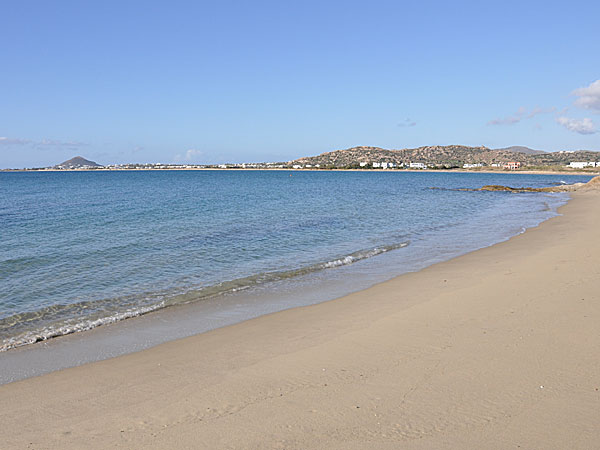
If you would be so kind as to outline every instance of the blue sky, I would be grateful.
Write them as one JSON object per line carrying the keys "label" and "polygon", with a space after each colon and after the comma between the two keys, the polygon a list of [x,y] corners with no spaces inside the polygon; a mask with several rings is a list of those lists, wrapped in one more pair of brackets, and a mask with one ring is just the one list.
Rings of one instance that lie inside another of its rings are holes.
{"label": "blue sky", "polygon": [[278,161],[361,144],[393,148],[453,144],[502,146],[523,145],[542,150],[583,149],[600,150],[600,25],[600,2],[363,2],[118,1],[24,1],[0,2],[2,22],[0,29],[0,167],[49,166],[79,154],[102,163],[137,162],[195,162]]}

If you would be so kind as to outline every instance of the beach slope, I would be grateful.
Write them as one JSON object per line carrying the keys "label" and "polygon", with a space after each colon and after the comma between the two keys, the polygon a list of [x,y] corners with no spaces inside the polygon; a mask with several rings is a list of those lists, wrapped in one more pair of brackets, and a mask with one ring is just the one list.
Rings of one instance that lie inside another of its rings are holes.
{"label": "beach slope", "polygon": [[0,386],[1,447],[6,449],[165,448],[405,449],[486,448],[596,449],[600,440],[600,281],[600,194],[592,190],[573,193],[574,199],[561,209],[561,215],[508,241],[326,303],[280,312],[156,347],[149,350]]}

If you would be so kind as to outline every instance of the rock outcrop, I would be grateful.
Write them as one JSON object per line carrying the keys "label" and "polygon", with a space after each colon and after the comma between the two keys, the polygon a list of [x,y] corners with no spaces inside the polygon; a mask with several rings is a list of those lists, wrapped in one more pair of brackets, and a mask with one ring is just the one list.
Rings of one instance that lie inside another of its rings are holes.
{"label": "rock outcrop", "polygon": [[478,191],[491,191],[514,192],[518,193],[521,192],[567,192],[581,191],[596,190],[600,190],[600,176],[596,176],[586,183],[578,183],[542,188],[516,188],[499,185],[487,185],[475,190]]}

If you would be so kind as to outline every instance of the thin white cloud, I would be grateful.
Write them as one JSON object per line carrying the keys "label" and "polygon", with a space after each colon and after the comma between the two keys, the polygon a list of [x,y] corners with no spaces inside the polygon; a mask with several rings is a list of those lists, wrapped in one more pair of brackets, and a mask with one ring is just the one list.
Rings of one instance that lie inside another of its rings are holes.
{"label": "thin white cloud", "polygon": [[202,151],[195,149],[190,149],[186,151],[185,158],[188,162],[198,156],[202,155],[203,153]]}
{"label": "thin white cloud", "polygon": [[30,144],[32,141],[25,139],[16,138],[0,137],[0,145],[8,145],[6,146],[13,145],[23,145]]}
{"label": "thin white cloud", "polygon": [[552,113],[556,111],[556,107],[544,108],[537,106],[530,110],[522,106],[517,111],[517,112],[509,116],[502,118],[498,118],[490,120],[487,124],[490,125],[512,125],[516,124],[520,122],[524,119],[530,119],[540,114]]}
{"label": "thin white cloud", "polygon": [[179,163],[184,161],[189,162],[193,160],[197,157],[203,155],[203,151],[195,149],[189,149],[183,154],[176,154],[174,158],[175,162]]}
{"label": "thin white cloud", "polygon": [[538,115],[540,114],[544,114],[551,113],[555,112],[557,109],[556,107],[544,108],[537,106],[536,107],[532,109],[532,111],[527,114],[527,118],[533,118]]}
{"label": "thin white cloud", "polygon": [[590,118],[576,119],[569,118],[564,116],[556,118],[557,123],[563,126],[570,131],[578,133],[584,135],[594,134],[598,132],[598,130],[595,126],[593,122]]}
{"label": "thin white cloud", "polygon": [[498,118],[490,120],[487,124],[490,125],[512,125],[520,122],[527,113],[526,107],[521,106],[513,115],[502,118]]}
{"label": "thin white cloud", "polygon": [[38,146],[42,146],[63,147],[74,148],[83,146],[87,146],[87,144],[82,142],[76,141],[64,141],[48,139],[44,139],[36,143]]}
{"label": "thin white cloud", "polygon": [[0,145],[8,146],[25,145],[29,145],[34,146],[38,148],[51,147],[76,148],[89,145],[83,142],[73,141],[64,141],[48,139],[43,139],[40,141],[36,141],[29,139],[22,138],[18,138],[0,137]]}
{"label": "thin white cloud", "polygon": [[398,123],[398,127],[413,127],[417,125],[417,123],[409,118],[408,118]]}
{"label": "thin white cloud", "polygon": [[503,118],[499,118],[490,120],[487,124],[490,125],[512,125],[518,123],[522,120],[522,117],[517,116],[515,115],[516,116],[511,116]]}
{"label": "thin white cloud", "polygon": [[600,80],[596,80],[586,87],[580,88],[573,91],[573,94],[578,97],[574,104],[582,108],[591,110],[595,112],[600,113]]}

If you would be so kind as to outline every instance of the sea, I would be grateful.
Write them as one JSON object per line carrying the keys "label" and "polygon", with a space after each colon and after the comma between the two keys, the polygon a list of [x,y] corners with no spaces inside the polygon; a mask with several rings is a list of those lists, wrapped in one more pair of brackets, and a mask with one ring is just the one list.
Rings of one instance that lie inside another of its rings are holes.
{"label": "sea", "polygon": [[[557,215],[557,208],[568,201],[568,194],[486,192],[463,190],[493,184],[517,187],[542,187],[590,180],[590,176],[383,171],[188,170],[190,171],[141,171],[0,172],[0,357],[21,347],[38,345],[51,339],[117,323],[143,315],[185,310],[184,318],[194,317],[194,325],[172,324],[161,340],[180,337],[278,310],[328,300],[504,240]],[[139,344],[133,336],[121,353],[157,343],[160,339]]]}

